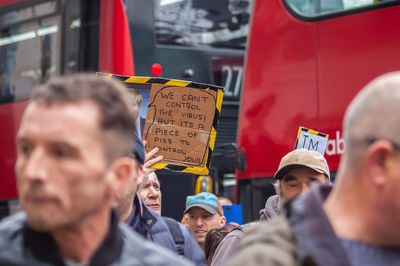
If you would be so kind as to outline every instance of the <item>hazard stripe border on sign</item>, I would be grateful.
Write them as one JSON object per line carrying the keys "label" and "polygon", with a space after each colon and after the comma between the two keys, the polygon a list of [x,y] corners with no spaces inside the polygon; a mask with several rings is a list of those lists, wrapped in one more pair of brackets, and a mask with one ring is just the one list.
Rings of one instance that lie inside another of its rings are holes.
{"label": "hazard stripe border on sign", "polygon": [[298,132],[297,136],[296,141],[295,147],[297,147],[299,140],[301,131],[303,131],[311,134],[320,136],[326,138],[330,137],[329,136],[328,134],[321,133],[314,130],[313,130],[300,126]]}
{"label": "hazard stripe border on sign", "polygon": [[217,92],[217,96],[214,115],[211,131],[210,137],[208,143],[206,158],[205,167],[190,167],[179,165],[162,163],[158,163],[152,166],[152,168],[159,169],[165,169],[175,171],[198,174],[201,175],[208,175],[210,162],[212,153],[214,149],[215,141],[217,133],[218,122],[219,120],[222,104],[224,88],[219,86],[205,84],[189,81],[170,79],[155,77],[126,76],[98,72],[96,73],[98,76],[115,79],[127,83],[158,84],[162,84],[180,87],[189,87],[199,89],[208,90],[212,90]]}

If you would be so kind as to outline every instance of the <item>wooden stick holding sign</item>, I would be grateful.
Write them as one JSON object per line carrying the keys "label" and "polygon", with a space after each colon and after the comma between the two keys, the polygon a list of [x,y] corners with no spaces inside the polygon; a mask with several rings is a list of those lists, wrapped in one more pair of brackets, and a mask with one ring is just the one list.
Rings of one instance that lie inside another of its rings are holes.
{"label": "wooden stick holding sign", "polygon": [[223,94],[224,88],[215,86],[186,81],[165,79],[166,78],[134,77],[111,75],[112,78],[117,78],[122,81],[129,84],[128,88],[143,87],[143,84],[150,86],[150,93],[146,118],[143,134],[143,138],[147,143],[146,148],[147,152],[156,147],[160,148],[157,155],[163,155],[163,160],[151,167],[158,169],[166,169],[191,173],[207,175],[209,171],[209,164],[214,145],[217,132],[217,127],[222,104]]}
{"label": "wooden stick holding sign", "polygon": [[328,139],[329,135],[325,134],[309,129],[300,126],[298,132],[295,148],[295,149],[299,149],[303,148],[304,149],[317,151],[324,155],[327,144]]}

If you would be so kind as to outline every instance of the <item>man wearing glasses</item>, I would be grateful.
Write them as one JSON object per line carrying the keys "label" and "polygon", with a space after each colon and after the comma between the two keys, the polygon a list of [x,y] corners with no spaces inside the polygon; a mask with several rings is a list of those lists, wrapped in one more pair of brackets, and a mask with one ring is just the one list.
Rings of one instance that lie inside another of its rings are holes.
{"label": "man wearing glasses", "polygon": [[277,195],[269,197],[265,205],[265,208],[260,211],[260,220],[269,220],[274,216],[280,214],[279,203],[283,200],[289,200],[307,191],[310,185],[315,182],[325,184],[329,184],[330,180],[330,174],[328,165],[324,157],[318,151],[309,151],[305,149],[298,149],[290,152],[282,158],[278,169],[274,176],[276,180],[274,185]]}
{"label": "man wearing glasses", "polygon": [[276,185],[280,196],[285,199],[291,199],[300,194],[307,191],[310,185],[315,182],[322,183],[329,183],[329,176],[330,178],[329,168],[325,159],[318,151],[309,151],[305,149],[299,149],[291,152],[282,158],[279,168],[275,175],[275,177],[278,181]]}

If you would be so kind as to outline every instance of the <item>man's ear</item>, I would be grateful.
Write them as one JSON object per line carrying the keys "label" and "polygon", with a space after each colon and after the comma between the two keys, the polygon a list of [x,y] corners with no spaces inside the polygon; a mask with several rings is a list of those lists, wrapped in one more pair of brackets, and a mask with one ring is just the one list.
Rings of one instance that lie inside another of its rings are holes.
{"label": "man's ear", "polygon": [[387,175],[389,173],[390,167],[389,161],[394,152],[393,148],[390,143],[386,140],[378,140],[371,144],[368,148],[366,152],[366,160],[365,160],[367,175],[369,180],[374,186],[379,188],[384,186],[386,181]]}
{"label": "man's ear", "polygon": [[133,169],[133,164],[132,166],[131,158],[127,157],[123,157],[116,159],[112,164],[109,171],[109,172],[107,176],[109,185],[108,187],[110,191],[109,192],[113,194],[126,184],[127,186],[127,183],[131,177]]}
{"label": "man's ear", "polygon": [[225,216],[221,216],[220,218],[220,222],[221,226],[224,226],[226,223],[226,217]]}
{"label": "man's ear", "polygon": [[[273,183],[273,185],[276,195],[278,195],[279,198],[280,196],[279,188],[277,183]],[[279,182],[281,181],[276,181]]]}

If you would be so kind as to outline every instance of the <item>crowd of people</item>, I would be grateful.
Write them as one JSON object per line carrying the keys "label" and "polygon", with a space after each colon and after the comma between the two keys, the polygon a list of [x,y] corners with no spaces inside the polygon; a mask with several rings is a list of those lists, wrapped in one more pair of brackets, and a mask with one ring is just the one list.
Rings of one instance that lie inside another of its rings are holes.
{"label": "crowd of people", "polygon": [[400,183],[400,134],[398,127],[400,120],[400,72],[392,72],[377,78],[360,91],[348,107],[343,123],[346,151],[341,160],[335,183],[331,184],[329,167],[324,157],[319,152],[300,149],[288,152],[282,159],[274,176],[276,195],[268,198],[258,220],[245,224],[227,223],[222,206],[232,203],[209,192],[188,196],[181,222],[162,216],[162,190],[156,172],[150,167],[163,159],[156,148],[145,154],[145,144],[136,134],[135,123],[140,102],[126,91],[120,82],[84,74],[56,78],[34,89],[30,102],[23,115],[16,139],[17,148],[16,177],[22,210],[0,222],[0,265],[58,265],[73,266],[104,265],[321,265],[400,265],[400,233],[396,229],[400,222],[400,200],[396,196]]}

